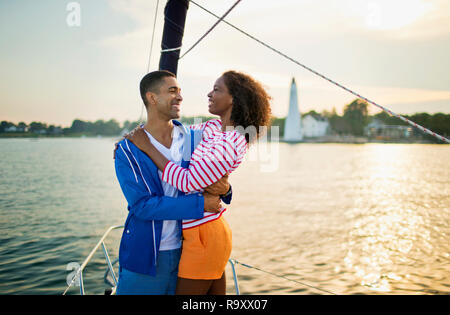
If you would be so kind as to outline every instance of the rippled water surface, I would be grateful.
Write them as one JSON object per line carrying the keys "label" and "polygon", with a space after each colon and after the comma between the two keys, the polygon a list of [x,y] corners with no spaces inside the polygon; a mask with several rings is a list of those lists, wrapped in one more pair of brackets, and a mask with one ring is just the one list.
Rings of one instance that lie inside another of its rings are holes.
{"label": "rippled water surface", "polygon": [[[236,266],[241,294],[324,294],[325,292],[303,285],[299,282],[339,294],[450,294],[450,147],[445,145],[387,144],[348,145],[342,144],[281,144],[253,147],[241,167],[229,177],[233,187],[233,202],[225,216],[233,231],[233,259],[284,277],[280,278],[240,265]],[[82,262],[109,226],[123,224],[127,213],[125,200],[115,177],[112,156],[113,139],[0,139],[0,196],[0,294],[61,294],[65,288],[69,262]],[[103,275],[105,270],[103,254],[99,250],[84,272],[86,293],[104,293]],[[121,231],[114,231],[107,242],[110,255],[116,259]],[[234,292],[231,268],[227,267],[228,293]],[[77,294],[76,288],[68,292]]]}

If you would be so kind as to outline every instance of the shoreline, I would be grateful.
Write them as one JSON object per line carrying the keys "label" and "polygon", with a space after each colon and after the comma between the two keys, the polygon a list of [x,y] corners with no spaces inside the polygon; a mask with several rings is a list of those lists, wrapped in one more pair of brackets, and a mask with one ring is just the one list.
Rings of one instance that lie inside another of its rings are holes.
{"label": "shoreline", "polygon": [[[306,138],[301,141],[285,141],[281,139],[271,139],[268,136],[267,142],[276,142],[292,144],[311,143],[325,144],[325,143],[348,144],[365,144],[370,143],[393,144],[447,144],[445,143],[438,143],[423,139],[404,139],[400,140],[378,139],[371,139],[366,137],[344,136],[324,136],[326,137],[312,138]],[[115,138],[120,139],[121,135],[90,135],[84,134],[62,135],[46,135],[40,134],[18,133],[10,133],[4,134],[0,134],[0,139],[7,139],[20,138],[25,139],[54,138]]]}

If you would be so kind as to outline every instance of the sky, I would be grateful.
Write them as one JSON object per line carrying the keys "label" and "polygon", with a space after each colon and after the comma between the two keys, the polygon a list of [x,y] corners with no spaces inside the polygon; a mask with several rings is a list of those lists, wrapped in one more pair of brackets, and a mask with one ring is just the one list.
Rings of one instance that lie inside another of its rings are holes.
{"label": "sky", "polygon": [[[140,79],[147,71],[157,0],[0,0],[0,120],[30,123],[34,120],[69,127],[74,119],[93,121],[115,119],[120,122],[141,119],[143,110],[138,88]],[[450,0],[242,0],[229,15],[226,20],[307,66],[399,114],[450,112]],[[179,61],[178,78],[183,94],[182,116],[207,115],[207,95],[217,78],[226,70],[238,70],[249,74],[262,83],[272,97],[272,114],[284,118],[288,113],[290,81],[295,77],[299,93],[299,108],[301,112],[331,110],[335,108],[339,114],[355,97],[278,55],[221,22],[197,47]],[[217,19],[191,4],[187,16],[182,53],[200,38]],[[150,70],[158,68],[165,1],[159,0]],[[195,0],[218,15],[223,14],[234,4],[235,0]],[[372,114],[380,111],[375,106],[369,105]]]}

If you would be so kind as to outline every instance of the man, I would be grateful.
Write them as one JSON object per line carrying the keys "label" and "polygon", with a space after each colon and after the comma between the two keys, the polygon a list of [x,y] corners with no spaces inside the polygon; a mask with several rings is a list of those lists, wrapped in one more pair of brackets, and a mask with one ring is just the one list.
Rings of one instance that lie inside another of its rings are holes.
{"label": "man", "polygon": [[[148,156],[126,139],[118,143],[115,158],[116,175],[128,204],[129,213],[126,220],[119,251],[119,280],[116,294],[174,294],[177,280],[178,263],[181,255],[181,219],[202,219],[204,211],[217,212],[220,207],[220,198],[216,195],[197,193],[185,195],[168,184],[161,181],[161,173]],[[183,167],[188,167],[190,155],[194,148],[194,133],[173,119],[180,117],[181,91],[174,74],[167,71],[156,71],[148,74],[141,80],[140,87],[141,96],[147,110],[147,122],[144,127],[150,140],[166,158]],[[219,186],[229,186],[225,179],[215,184]]]}

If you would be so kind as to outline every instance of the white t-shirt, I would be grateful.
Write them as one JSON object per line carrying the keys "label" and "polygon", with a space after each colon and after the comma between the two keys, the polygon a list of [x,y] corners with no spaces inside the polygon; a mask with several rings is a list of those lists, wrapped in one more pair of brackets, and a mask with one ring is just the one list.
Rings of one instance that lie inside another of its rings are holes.
{"label": "white t-shirt", "polygon": [[[160,152],[169,160],[178,165],[181,165],[184,135],[178,126],[174,125],[172,143],[170,149],[160,143],[148,132],[144,129],[151,142],[156,148]],[[178,234],[177,220],[164,220],[163,225],[160,246],[160,251],[177,249],[181,247],[181,240]],[[174,197],[178,197],[178,189],[161,180],[162,178],[162,171],[158,170],[159,176],[165,196]]]}

